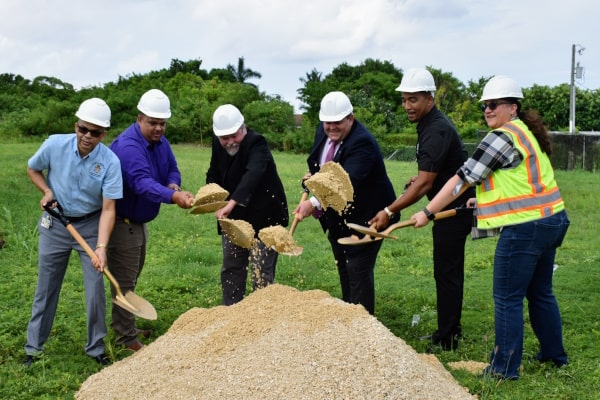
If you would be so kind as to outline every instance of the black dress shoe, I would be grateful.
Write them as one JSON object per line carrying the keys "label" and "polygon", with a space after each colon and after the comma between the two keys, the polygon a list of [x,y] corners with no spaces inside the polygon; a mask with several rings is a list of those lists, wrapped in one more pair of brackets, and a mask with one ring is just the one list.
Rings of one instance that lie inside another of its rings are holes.
{"label": "black dress shoe", "polygon": [[31,366],[35,360],[34,356],[30,355],[26,355],[26,357],[23,362],[23,366],[27,367],[27,368]]}
{"label": "black dress shoe", "polygon": [[93,357],[92,357],[96,362],[104,366],[111,364],[111,361],[109,357],[104,353]]}

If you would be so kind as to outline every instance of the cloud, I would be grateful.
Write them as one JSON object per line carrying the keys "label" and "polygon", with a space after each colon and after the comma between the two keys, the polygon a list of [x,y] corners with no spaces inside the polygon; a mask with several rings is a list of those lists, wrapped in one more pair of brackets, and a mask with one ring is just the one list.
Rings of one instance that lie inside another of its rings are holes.
{"label": "cloud", "polygon": [[182,60],[201,59],[203,69],[223,68],[228,64],[236,65],[238,57],[245,57],[246,66],[262,74],[262,79],[252,81],[269,94],[279,94],[294,104],[301,78],[314,69],[326,74],[341,63],[356,65],[368,58],[390,61],[402,70],[414,66],[430,66],[451,73],[463,82],[502,73],[513,76],[524,86],[537,84],[553,86],[570,82],[571,44],[578,43],[588,48],[577,59],[585,69],[585,78],[577,81],[581,87],[595,89],[600,87],[600,46],[596,46],[596,16],[600,14],[600,5],[594,0],[577,0],[550,3],[537,0],[472,1],[462,0],[303,0],[244,0],[90,0],[83,2],[64,0],[4,0],[0,33],[0,73],[14,73],[32,79],[40,75],[53,76],[79,87],[106,83],[132,73],[143,73],[168,67],[173,58]]}

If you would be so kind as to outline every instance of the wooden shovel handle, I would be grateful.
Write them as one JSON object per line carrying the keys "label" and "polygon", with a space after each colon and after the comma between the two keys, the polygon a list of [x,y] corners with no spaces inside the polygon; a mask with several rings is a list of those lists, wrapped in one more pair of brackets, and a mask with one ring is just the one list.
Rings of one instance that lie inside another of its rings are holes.
{"label": "wooden shovel handle", "polygon": [[[398,222],[389,226],[385,231],[389,233],[397,229],[415,225],[417,221],[413,219],[409,219],[404,221]],[[447,218],[455,216],[457,213],[457,209],[449,209],[451,210],[442,211],[435,214],[434,220],[438,220]]]}
{"label": "wooden shovel handle", "polygon": [[[290,228],[290,235],[293,235],[299,221],[297,214],[295,214],[293,221]],[[299,205],[306,200],[307,200],[308,196],[308,192],[307,191],[303,191],[301,198],[299,202]]]}
{"label": "wooden shovel handle", "polygon": [[[66,228],[80,245],[81,245],[91,259],[99,263],[100,261],[98,257],[92,249],[75,228],[71,224],[67,224]],[[108,268],[104,268],[103,271],[104,275],[107,277],[115,289],[116,292],[119,297],[124,297],[122,293],[119,285],[117,281],[114,277],[108,270]]]}

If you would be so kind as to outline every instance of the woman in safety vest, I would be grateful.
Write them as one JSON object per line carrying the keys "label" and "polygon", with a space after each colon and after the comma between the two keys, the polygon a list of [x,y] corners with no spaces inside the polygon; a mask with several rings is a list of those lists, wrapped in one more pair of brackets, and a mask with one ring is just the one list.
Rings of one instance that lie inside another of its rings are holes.
{"label": "woman in safety vest", "polygon": [[490,364],[484,371],[484,375],[500,379],[518,379],[523,349],[523,300],[527,297],[531,324],[540,344],[537,359],[542,362],[551,361],[558,367],[568,364],[568,359],[563,346],[561,316],[552,286],[553,271],[556,249],[561,245],[570,224],[549,158],[551,148],[548,133],[537,113],[533,111],[521,111],[522,89],[514,80],[505,76],[494,76],[484,87],[481,108],[488,126],[492,129],[481,142],[473,154],[423,210],[411,216],[417,221],[415,227],[425,226],[434,215],[471,186],[476,185],[477,215],[477,229],[473,232],[487,236],[500,233],[494,257],[493,292],[495,307],[495,345],[490,358]]}

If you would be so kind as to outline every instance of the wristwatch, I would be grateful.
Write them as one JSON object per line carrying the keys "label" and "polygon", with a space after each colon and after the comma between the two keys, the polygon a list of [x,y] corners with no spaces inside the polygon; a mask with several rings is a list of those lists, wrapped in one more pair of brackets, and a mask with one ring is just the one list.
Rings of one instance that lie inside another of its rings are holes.
{"label": "wristwatch", "polygon": [[385,207],[384,210],[384,211],[387,215],[389,219],[390,218],[394,215],[394,211],[393,213],[388,207]]}
{"label": "wristwatch", "polygon": [[435,219],[435,214],[431,213],[427,208],[426,206],[423,210],[423,211],[428,219],[429,220],[431,221]]}

